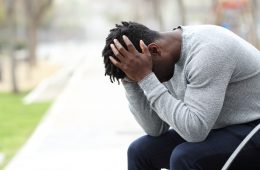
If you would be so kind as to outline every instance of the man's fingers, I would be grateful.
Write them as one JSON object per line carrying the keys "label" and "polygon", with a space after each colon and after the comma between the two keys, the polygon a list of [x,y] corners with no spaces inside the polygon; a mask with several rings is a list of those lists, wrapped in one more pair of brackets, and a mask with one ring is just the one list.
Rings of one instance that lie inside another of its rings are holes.
{"label": "man's fingers", "polygon": [[137,50],[136,49],[132,43],[127,36],[123,35],[123,39],[128,49],[128,51],[134,54]]}
{"label": "man's fingers", "polygon": [[142,50],[143,53],[146,54],[150,54],[148,47],[147,47],[143,41],[144,40],[140,40],[140,46]]}
{"label": "man's fingers", "polygon": [[111,56],[109,56],[110,61],[117,67],[121,69],[121,63],[119,62]]}
{"label": "man's fingers", "polygon": [[128,51],[123,47],[117,39],[114,39],[114,43],[117,49],[123,56],[127,56],[128,55]]}
{"label": "man's fingers", "polygon": [[114,44],[110,44],[110,46],[115,56],[122,62],[123,59],[124,61],[124,58],[117,49]]}

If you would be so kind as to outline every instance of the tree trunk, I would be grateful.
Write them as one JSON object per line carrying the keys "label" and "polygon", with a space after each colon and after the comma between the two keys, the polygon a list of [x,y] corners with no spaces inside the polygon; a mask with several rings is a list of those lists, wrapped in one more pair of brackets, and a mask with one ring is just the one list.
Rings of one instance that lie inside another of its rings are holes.
{"label": "tree trunk", "polygon": [[17,69],[16,58],[15,53],[14,46],[12,46],[10,51],[11,67],[11,82],[12,86],[11,89],[13,93],[17,93],[19,92],[18,87],[17,78],[16,69],[17,71],[16,67]]}
{"label": "tree trunk", "polygon": [[24,0],[24,7],[26,11],[27,19],[27,27],[28,33],[27,31],[28,37],[28,49],[29,55],[28,53],[29,62],[30,66],[35,66],[37,63],[37,58],[36,54],[37,48],[37,30],[42,18],[46,12],[49,7],[51,6],[52,2],[52,0],[40,0],[42,1],[34,0]]}
{"label": "tree trunk", "polygon": [[28,58],[30,66],[35,66],[37,63],[36,55],[37,41],[37,25],[35,21],[34,23],[34,21],[30,19],[28,22]]}
{"label": "tree trunk", "polygon": [[17,70],[16,63],[15,51],[16,35],[16,26],[17,28],[16,21],[16,12],[15,8],[16,6],[16,2],[15,0],[11,0],[7,2],[7,15],[8,21],[7,19],[7,24],[9,28],[9,36],[8,53],[10,58],[10,62],[11,82],[11,90],[13,93],[17,93],[19,92],[18,87],[16,71]]}

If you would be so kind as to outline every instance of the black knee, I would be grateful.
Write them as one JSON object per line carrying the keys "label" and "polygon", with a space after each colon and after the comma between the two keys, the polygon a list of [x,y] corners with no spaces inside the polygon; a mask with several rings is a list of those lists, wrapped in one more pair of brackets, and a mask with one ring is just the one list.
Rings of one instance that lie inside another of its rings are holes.
{"label": "black knee", "polygon": [[178,145],[173,151],[171,155],[170,162],[170,168],[175,170],[182,169],[190,169],[194,168],[194,163],[195,161],[192,153],[191,150],[190,146],[185,143]]}
{"label": "black knee", "polygon": [[138,139],[131,143],[129,147],[127,152],[128,156],[128,169],[131,170],[152,170],[151,166],[148,162],[150,153],[149,155],[148,152],[150,148],[147,145],[147,136],[145,136]]}
{"label": "black knee", "polygon": [[145,144],[143,140],[143,136],[142,138],[140,138],[132,142],[129,146],[127,152],[128,159],[137,160],[135,159],[140,159],[145,151]]}

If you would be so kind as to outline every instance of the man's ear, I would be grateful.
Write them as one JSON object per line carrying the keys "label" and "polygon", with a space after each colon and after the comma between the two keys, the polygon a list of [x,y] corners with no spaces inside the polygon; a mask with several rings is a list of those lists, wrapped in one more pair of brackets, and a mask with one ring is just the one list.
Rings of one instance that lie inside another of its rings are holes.
{"label": "man's ear", "polygon": [[160,46],[159,48],[158,44],[154,43],[150,43],[148,46],[149,52],[150,50],[151,55],[161,55]]}

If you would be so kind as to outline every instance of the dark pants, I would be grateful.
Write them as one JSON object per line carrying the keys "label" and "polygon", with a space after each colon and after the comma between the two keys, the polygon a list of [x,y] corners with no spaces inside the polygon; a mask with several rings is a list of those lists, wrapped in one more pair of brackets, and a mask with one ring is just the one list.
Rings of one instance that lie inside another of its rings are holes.
{"label": "dark pants", "polygon": [[[260,121],[255,121],[250,123],[230,126],[222,129],[212,130],[205,141],[194,143],[185,142],[174,130],[170,130],[164,134],[158,137],[144,136],[134,141],[128,148],[128,170],[159,170],[162,168],[166,168],[172,170],[220,170],[231,154],[245,137]],[[258,132],[249,142],[240,153],[239,155],[230,166],[229,170],[260,170],[260,132]]]}

